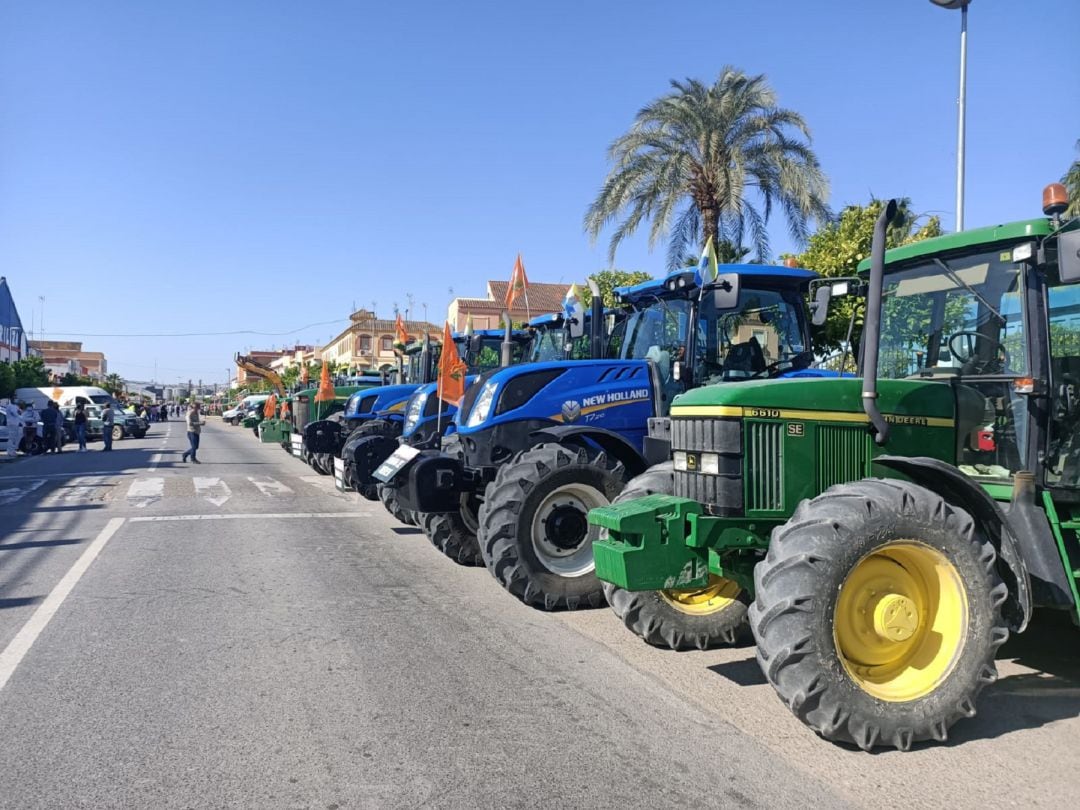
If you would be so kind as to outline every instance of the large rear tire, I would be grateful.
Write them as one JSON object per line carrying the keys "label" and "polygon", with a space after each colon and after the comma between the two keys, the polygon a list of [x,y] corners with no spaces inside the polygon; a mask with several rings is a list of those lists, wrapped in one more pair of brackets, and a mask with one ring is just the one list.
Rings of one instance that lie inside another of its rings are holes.
{"label": "large rear tire", "polygon": [[595,575],[592,548],[598,530],[587,523],[588,510],[609,504],[626,484],[625,467],[602,452],[548,443],[523,451],[499,469],[479,511],[479,538],[485,564],[502,586],[527,605],[546,610],[598,607],[603,604],[602,586]]}
{"label": "large rear tire", "polygon": [[1009,593],[997,572],[995,547],[979,533],[970,516],[935,493],[909,482],[869,479],[834,487],[798,506],[788,523],[774,530],[766,558],[755,569],[756,596],[748,617],[758,645],[758,661],[767,679],[794,714],[825,738],[869,750],[880,745],[906,750],[915,742],[931,739],[943,741],[955,720],[975,715],[978,692],[997,679],[994,654],[1009,635],[1000,610]]}
{"label": "large rear tire", "polygon": [[397,489],[385,484],[377,484],[377,491],[379,499],[390,514],[397,520],[406,525],[413,526],[417,526],[417,519],[415,513],[409,510],[404,509],[400,504],[397,497]]}
{"label": "large rear tire", "polygon": [[[749,596],[734,581],[713,576],[705,588],[658,591],[628,591],[609,583],[603,583],[604,596],[616,614],[630,630],[650,644],[675,650],[706,649],[735,642],[739,632],[745,625]],[[635,477],[617,497],[615,503],[631,500],[654,494],[672,495],[674,491],[674,471],[672,462],[664,462]]]}

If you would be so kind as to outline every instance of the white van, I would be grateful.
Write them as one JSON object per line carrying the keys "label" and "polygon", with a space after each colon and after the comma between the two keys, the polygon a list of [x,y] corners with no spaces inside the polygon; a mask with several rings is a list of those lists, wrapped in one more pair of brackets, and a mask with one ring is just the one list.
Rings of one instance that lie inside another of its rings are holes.
{"label": "white van", "polygon": [[117,407],[118,403],[113,396],[103,388],[91,386],[55,386],[35,388],[19,388],[14,393],[13,398],[14,402],[26,402],[32,405],[35,409],[42,410],[50,400],[55,400],[60,407],[74,406],[81,402],[85,404],[104,405],[107,401]]}

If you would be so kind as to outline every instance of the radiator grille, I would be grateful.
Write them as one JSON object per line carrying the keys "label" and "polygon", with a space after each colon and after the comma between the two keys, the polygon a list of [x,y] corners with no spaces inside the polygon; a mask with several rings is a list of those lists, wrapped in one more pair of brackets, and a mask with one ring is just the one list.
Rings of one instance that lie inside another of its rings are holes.
{"label": "radiator grille", "polygon": [[818,486],[822,491],[832,485],[858,480],[870,475],[871,437],[864,426],[855,426],[820,425],[817,430],[818,446]]}
{"label": "radiator grille", "polygon": [[748,510],[778,511],[783,509],[783,447],[782,422],[747,422],[747,472],[746,493]]}

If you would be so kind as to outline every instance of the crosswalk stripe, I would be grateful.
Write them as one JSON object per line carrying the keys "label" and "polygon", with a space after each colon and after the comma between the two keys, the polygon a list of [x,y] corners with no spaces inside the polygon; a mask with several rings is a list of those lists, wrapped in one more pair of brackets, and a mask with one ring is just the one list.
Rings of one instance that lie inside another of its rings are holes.
{"label": "crosswalk stripe", "polygon": [[221,506],[231,498],[231,489],[220,478],[214,477],[193,477],[196,495],[202,497],[213,505]]}
{"label": "crosswalk stripe", "polygon": [[127,499],[130,505],[141,508],[160,500],[163,494],[165,480],[161,477],[136,479],[132,482],[127,493]]}
{"label": "crosswalk stripe", "polygon": [[248,480],[256,486],[263,495],[270,497],[278,495],[288,495],[293,493],[293,490],[286,485],[272,478],[265,476],[258,477],[248,476]]}
{"label": "crosswalk stripe", "polygon": [[19,500],[26,495],[36,490],[45,484],[45,479],[34,479],[24,483],[19,486],[0,489],[0,505],[6,505],[11,504]]}

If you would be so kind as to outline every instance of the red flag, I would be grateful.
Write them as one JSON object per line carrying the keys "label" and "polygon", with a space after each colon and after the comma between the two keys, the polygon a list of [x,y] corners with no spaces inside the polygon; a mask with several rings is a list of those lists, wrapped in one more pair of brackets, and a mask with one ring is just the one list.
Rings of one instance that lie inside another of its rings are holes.
{"label": "red flag", "polygon": [[460,403],[465,390],[466,364],[461,360],[447,321],[444,326],[443,343],[439,360],[437,390],[437,396],[444,401],[456,406]]}
{"label": "red flag", "polygon": [[527,307],[528,303],[527,293],[528,281],[520,254],[518,254],[514,267],[507,291],[505,302],[506,309],[510,311],[518,297],[524,295]]}
{"label": "red flag", "polygon": [[319,386],[316,394],[314,398],[316,402],[333,401],[337,395],[330,377],[329,366],[324,359],[322,366]]}
{"label": "red flag", "polygon": [[264,406],[263,412],[264,418],[269,419],[274,418],[277,402],[276,394],[271,394]]}

